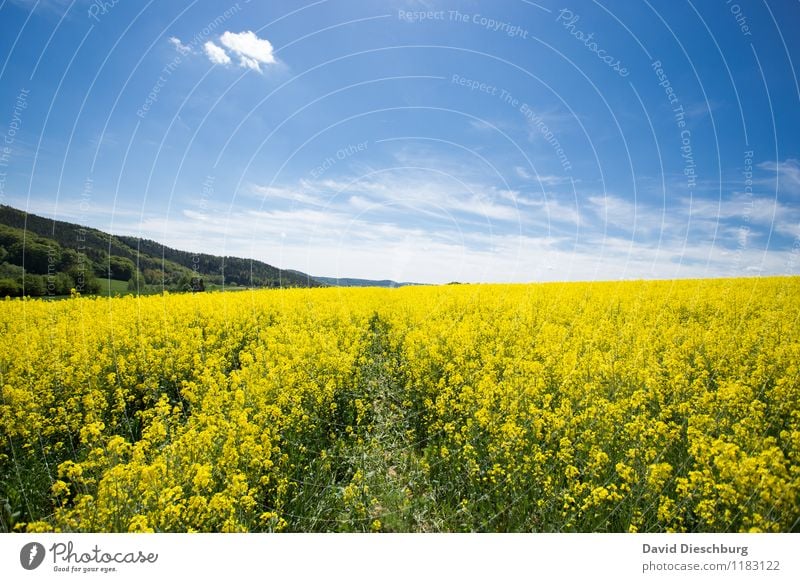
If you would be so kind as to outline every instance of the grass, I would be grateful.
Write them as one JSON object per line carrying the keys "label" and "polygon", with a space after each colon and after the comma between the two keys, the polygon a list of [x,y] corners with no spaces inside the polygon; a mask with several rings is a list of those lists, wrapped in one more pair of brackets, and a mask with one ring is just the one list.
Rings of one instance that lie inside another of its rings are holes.
{"label": "grass", "polygon": [[117,280],[113,279],[101,279],[101,295],[106,296],[114,296],[118,295],[122,296],[134,293],[128,289],[128,281]]}

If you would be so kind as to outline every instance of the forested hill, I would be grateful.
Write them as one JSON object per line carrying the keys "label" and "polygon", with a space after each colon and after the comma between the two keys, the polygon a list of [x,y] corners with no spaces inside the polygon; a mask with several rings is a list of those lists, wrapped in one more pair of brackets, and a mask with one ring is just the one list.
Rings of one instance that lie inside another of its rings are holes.
{"label": "forested hill", "polygon": [[[199,254],[173,249],[151,240],[114,235],[92,228],[29,214],[9,206],[0,205],[0,295],[30,295],[63,294],[73,288],[85,293],[98,293],[97,278],[130,283],[130,288],[142,291],[163,289],[178,290],[202,290],[209,286],[284,287],[314,287],[323,285],[301,272],[282,270],[257,260]],[[46,294],[42,286],[50,288]]]}
{"label": "forested hill", "polygon": [[420,283],[406,282],[399,282],[391,280],[377,280],[353,278],[341,278],[314,276],[315,280],[330,286],[341,287],[372,287],[397,288],[407,286],[416,286]]}

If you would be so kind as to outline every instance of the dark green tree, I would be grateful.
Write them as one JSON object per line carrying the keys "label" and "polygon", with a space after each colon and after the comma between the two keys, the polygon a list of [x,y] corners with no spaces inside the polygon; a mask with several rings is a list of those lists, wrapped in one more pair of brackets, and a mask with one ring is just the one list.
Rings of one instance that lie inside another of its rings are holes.
{"label": "dark green tree", "polygon": [[8,249],[8,258],[11,263],[22,266],[30,273],[35,274],[47,274],[49,270],[55,273],[61,260],[61,249],[56,243],[46,244],[31,240],[24,243],[18,242],[11,245]]}
{"label": "dark green tree", "polygon": [[125,281],[130,280],[136,270],[134,263],[129,259],[121,257],[112,256],[110,257],[107,265],[108,269],[108,278]]}
{"label": "dark green tree", "polygon": [[23,292],[25,296],[34,297],[40,297],[46,295],[47,291],[47,287],[45,277],[39,275],[26,273],[23,278]]}
{"label": "dark green tree", "polygon": [[128,290],[138,294],[144,293],[146,284],[145,278],[142,274],[137,271],[128,281]]}
{"label": "dark green tree", "polygon": [[21,295],[22,290],[21,286],[17,280],[6,278],[2,278],[4,279],[0,279],[0,297],[4,297],[8,296],[13,297],[17,297]]}
{"label": "dark green tree", "polygon": [[102,287],[100,280],[99,281],[90,267],[72,267],[67,273],[74,284],[71,286],[79,293],[83,295],[94,295],[99,293]]}

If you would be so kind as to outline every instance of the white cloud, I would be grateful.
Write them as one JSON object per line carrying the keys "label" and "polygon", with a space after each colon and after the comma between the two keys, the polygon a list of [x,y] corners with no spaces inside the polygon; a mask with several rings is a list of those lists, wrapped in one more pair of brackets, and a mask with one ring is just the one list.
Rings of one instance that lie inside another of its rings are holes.
{"label": "white cloud", "polygon": [[514,170],[518,177],[522,178],[527,180],[532,178],[532,175],[522,166],[515,166]]}
{"label": "white cloud", "polygon": [[495,131],[499,128],[489,121],[473,119],[469,121],[469,125],[474,129],[481,131]]}
{"label": "white cloud", "polygon": [[182,43],[180,39],[176,37],[170,37],[169,41],[181,55],[189,55],[192,51],[191,47]]}
{"label": "white cloud", "polygon": [[784,161],[769,161],[758,164],[759,168],[775,173],[779,181],[782,190],[795,194],[800,194],[800,161],[791,158]]}
{"label": "white cloud", "polygon": [[[530,173],[524,166],[516,166],[514,169],[517,176],[525,180],[530,180],[544,186],[555,186],[570,183],[571,179],[566,176],[561,176],[549,174]],[[579,180],[574,180],[575,182],[579,182]]]}
{"label": "white cloud", "polygon": [[[743,193],[735,193],[730,199],[721,201],[713,200],[691,200],[691,214],[693,221],[697,218],[716,223],[720,221],[732,221],[745,225],[752,224],[790,236],[796,236],[800,222],[800,210],[795,206],[782,203],[774,199],[761,196],[749,196]],[[689,208],[690,203],[689,199],[683,199],[682,204],[685,208]]]}
{"label": "white cloud", "polygon": [[261,72],[260,64],[275,64],[276,60],[273,54],[273,46],[268,40],[259,38],[256,34],[251,31],[247,31],[239,33],[233,33],[227,30],[220,38],[221,44],[235,54],[240,60],[240,66]]}
{"label": "white cloud", "polygon": [[231,59],[223,49],[212,42],[209,41],[204,44],[204,50],[210,61],[215,64],[226,65],[230,63]]}
{"label": "white cloud", "polygon": [[592,209],[600,219],[609,224],[622,229],[632,230],[637,223],[637,206],[631,202],[614,195],[605,195],[601,196],[589,196],[589,200]]}
{"label": "white cloud", "polygon": [[318,276],[343,276],[439,283],[454,280],[480,282],[567,280],[610,280],[624,278],[657,278],[743,275],[757,273],[786,273],[792,259],[790,251],[765,251],[749,242],[742,248],[732,250],[707,243],[685,246],[680,238],[667,240],[658,245],[635,242],[625,238],[590,234],[575,238],[530,234],[497,234],[487,230],[478,232],[431,229],[356,216],[351,212],[332,210],[325,211],[297,208],[290,210],[234,210],[222,220],[208,221],[190,211],[168,218],[160,216],[133,223],[127,229],[121,224],[115,225],[115,231],[125,230],[186,250],[255,258],[280,267],[296,269]]}
{"label": "white cloud", "polygon": [[[464,222],[454,225],[444,215],[422,222],[404,219],[420,217],[416,209],[384,206],[382,201],[355,194],[328,208],[298,206],[249,211],[244,204],[232,209],[221,203],[202,213],[188,209],[173,215],[130,209],[130,213],[108,208],[87,221],[105,230],[153,239],[175,248],[196,252],[255,258],[283,268],[297,269],[318,276],[344,276],[424,282],[479,281],[613,280],[623,278],[664,278],[798,273],[797,257],[789,250],[764,249],[756,231],[722,227],[731,245],[722,245],[709,239],[685,243],[685,233],[666,230],[660,242],[636,240],[622,236],[603,236],[594,213],[586,212],[587,227],[571,233],[548,231],[538,228],[502,231],[489,227],[463,228]],[[265,191],[273,198],[291,198],[293,189],[276,188]],[[639,204],[638,218],[652,213],[660,220],[660,208]],[[524,211],[542,215],[545,203],[534,203]],[[71,220],[62,201],[59,205],[59,219]],[[560,207],[559,203],[548,201],[548,212]],[[46,216],[45,208],[30,208]],[[563,211],[577,212],[564,204]],[[208,219],[213,211],[219,218]],[[77,198],[73,206],[79,212]],[[107,221],[114,215],[113,225]]]}
{"label": "white cloud", "polygon": [[322,195],[303,182],[296,187],[292,188],[277,186],[271,186],[251,185],[249,189],[245,194],[250,192],[264,204],[273,204],[279,200],[314,206],[324,207],[328,206],[332,197],[329,195]]}
{"label": "white cloud", "polygon": [[[135,224],[130,230],[181,249],[256,258],[277,266],[323,276],[344,276],[424,282],[471,281],[600,280],[628,278],[703,277],[798,273],[798,258],[789,248],[777,249],[768,232],[794,236],[800,233],[800,207],[765,196],[731,192],[723,198],[644,197],[634,201],[616,193],[541,191],[530,168],[514,169],[519,177],[531,183],[520,189],[497,185],[467,173],[404,167],[333,175],[272,185],[249,184],[238,193],[243,197],[234,208],[220,207],[228,213],[223,220],[208,220],[209,212],[199,214],[188,211],[169,219],[115,222],[117,232],[128,222]],[[545,175],[543,181],[557,183],[559,177]]]}
{"label": "white cloud", "polygon": [[255,185],[251,190],[271,200],[282,199],[311,205],[324,206],[347,204],[364,208],[385,208],[402,206],[415,208],[418,213],[434,216],[469,215],[473,220],[517,222],[521,219],[519,210],[508,197],[493,189],[476,184],[464,184],[456,180],[438,176],[431,176],[429,172],[417,173],[406,171],[401,175],[396,172],[383,172],[351,181],[329,179],[315,180],[302,180],[293,188],[266,187]]}
{"label": "white cloud", "polygon": [[[278,62],[273,54],[273,46],[268,40],[259,38],[256,34],[250,31],[235,33],[226,30],[219,38],[218,42],[208,41],[203,45],[203,52],[214,65],[229,65],[236,59],[241,66],[261,73],[261,65],[271,65]],[[191,44],[184,44],[178,37],[172,36],[167,41],[182,55],[189,55],[197,52]]]}
{"label": "white cloud", "polygon": [[531,200],[520,198],[516,198],[516,203],[527,207],[534,212],[526,211],[525,213],[530,222],[546,227],[551,227],[553,222],[561,223],[563,225],[578,227],[581,223],[580,209],[575,205],[563,204],[552,196],[548,196],[546,200]]}
{"label": "white cloud", "polygon": [[[302,210],[322,209],[336,217],[334,232],[318,219],[314,221],[315,240],[306,240],[305,250],[330,245],[338,249],[343,245],[366,261],[365,251],[352,241],[353,235],[377,249],[399,239],[403,244],[384,251],[406,255],[410,244],[424,257],[438,247],[431,245],[421,250],[408,242],[417,236],[451,245],[434,262],[440,266],[456,260],[452,268],[441,271],[444,278],[468,280],[464,272],[455,270],[460,256],[469,256],[467,263],[477,268],[479,259],[513,268],[522,281],[533,268],[535,278],[599,278],[743,274],[747,269],[764,267],[768,272],[778,272],[785,253],[765,249],[767,229],[790,236],[798,234],[800,211],[764,197],[734,193],[725,200],[678,198],[668,207],[650,200],[634,202],[615,194],[589,194],[580,200],[550,191],[541,195],[500,188],[478,182],[465,182],[453,177],[405,170],[401,172],[373,172],[351,181],[344,179],[303,180],[288,189],[255,187],[254,191],[272,201],[272,210],[289,210],[280,200],[293,200],[290,214],[280,215],[280,222],[292,232],[290,216],[308,219]],[[517,240],[522,251],[518,264],[498,258],[501,249],[509,253],[513,244],[497,245],[498,236]],[[533,239],[549,241],[548,258],[539,268],[526,257],[532,248],[539,248]],[[377,226],[388,222],[398,229],[415,232],[382,238],[388,234]],[[486,267],[485,272],[498,274],[503,270]],[[354,266],[342,250],[341,261]],[[471,280],[492,280],[488,275]],[[342,240],[341,229],[350,233]],[[368,260],[363,266],[374,267]]]}
{"label": "white cloud", "polygon": [[249,68],[258,72],[260,72],[259,62],[256,60],[248,57],[242,56],[240,59],[240,64],[242,67]]}

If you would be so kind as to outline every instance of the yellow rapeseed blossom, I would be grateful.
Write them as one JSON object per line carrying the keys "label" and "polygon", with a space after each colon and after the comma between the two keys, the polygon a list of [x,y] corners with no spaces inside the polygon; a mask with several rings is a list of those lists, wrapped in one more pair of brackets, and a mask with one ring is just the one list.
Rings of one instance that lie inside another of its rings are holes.
{"label": "yellow rapeseed blossom", "polygon": [[471,285],[385,289],[274,290],[116,298],[75,297],[62,301],[20,300],[0,302],[0,491],[17,517],[5,527],[19,531],[599,531],[789,531],[800,513],[800,279],[788,278],[527,285]]}

